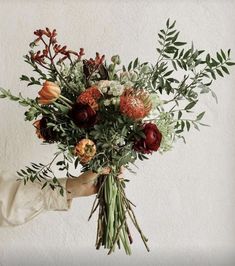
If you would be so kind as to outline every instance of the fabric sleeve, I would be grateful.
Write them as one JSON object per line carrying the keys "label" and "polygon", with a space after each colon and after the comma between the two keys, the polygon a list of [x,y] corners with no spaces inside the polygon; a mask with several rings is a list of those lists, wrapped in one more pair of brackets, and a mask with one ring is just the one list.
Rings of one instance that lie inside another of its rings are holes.
{"label": "fabric sleeve", "polygon": [[0,226],[14,226],[19,225],[25,223],[29,221],[42,212],[47,211],[55,210],[56,211],[65,211],[69,209],[71,205],[71,200],[67,199],[66,184],[67,179],[63,178],[59,179],[60,183],[65,190],[64,196],[60,195],[59,189],[52,190],[48,185],[43,189],[41,189],[42,185],[38,182],[33,183],[29,181],[25,186],[22,180],[16,181],[16,175],[12,175],[8,173],[2,173],[0,176]]}

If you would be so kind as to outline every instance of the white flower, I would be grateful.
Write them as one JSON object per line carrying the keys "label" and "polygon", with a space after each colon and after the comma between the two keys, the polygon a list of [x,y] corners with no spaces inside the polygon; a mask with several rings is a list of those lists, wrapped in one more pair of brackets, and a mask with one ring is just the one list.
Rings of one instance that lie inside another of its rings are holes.
{"label": "white flower", "polygon": [[112,98],[111,101],[113,105],[116,105],[117,101],[117,99],[116,98]]}
{"label": "white flower", "polygon": [[110,100],[106,99],[105,101],[104,99],[104,104],[105,106],[109,106],[110,104]]}

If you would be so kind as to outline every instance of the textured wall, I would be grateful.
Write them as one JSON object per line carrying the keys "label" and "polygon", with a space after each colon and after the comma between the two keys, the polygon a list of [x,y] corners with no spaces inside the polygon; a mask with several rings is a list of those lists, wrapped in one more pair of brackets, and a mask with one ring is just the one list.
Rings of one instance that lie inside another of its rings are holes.
{"label": "textured wall", "polygon": [[[141,225],[149,239],[151,252],[147,253],[138,235],[134,233],[133,255],[129,257],[125,256],[122,251],[108,257],[104,251],[96,251],[94,247],[96,228],[95,216],[88,224],[87,220],[93,198],[74,200],[72,208],[69,212],[54,212],[42,214],[29,223],[16,228],[0,229],[0,266],[31,265],[155,265],[193,266],[222,265],[235,265],[235,180],[234,176],[235,166],[235,116],[234,112],[235,90],[235,70],[231,70],[231,75],[224,80],[219,80],[213,85],[220,101],[218,105],[209,97],[204,97],[200,107],[208,112],[206,118],[211,127],[201,129],[201,133],[193,132],[187,136],[187,145],[177,143],[174,150],[164,155],[155,154],[144,165],[139,163],[138,175],[125,174],[132,180],[127,189],[129,196],[137,205],[136,212]],[[182,39],[190,41],[194,40],[195,46],[213,52],[221,48],[232,48],[235,59],[234,15],[235,1],[202,1],[198,0],[184,1],[76,1],[66,1],[0,0],[0,85],[10,88],[16,93],[21,90],[25,95],[36,96],[38,88],[26,88],[19,78],[22,73],[30,73],[31,69],[23,62],[22,55],[27,52],[28,44],[33,38],[32,33],[35,29],[47,26],[58,29],[58,40],[74,49],[84,46],[87,56],[93,56],[96,51],[110,55],[119,53],[124,64],[138,55],[140,59],[154,62],[156,37],[168,17],[177,20],[177,27],[182,31]],[[34,134],[32,125],[23,121],[23,108],[11,102],[0,101],[0,169],[15,171],[31,161],[45,161],[51,157],[54,148],[42,146]]]}

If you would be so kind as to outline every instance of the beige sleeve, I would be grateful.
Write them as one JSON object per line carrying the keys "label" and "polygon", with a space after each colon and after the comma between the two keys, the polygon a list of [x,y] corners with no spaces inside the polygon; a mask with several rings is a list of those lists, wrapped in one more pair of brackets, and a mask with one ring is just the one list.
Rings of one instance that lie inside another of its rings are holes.
{"label": "beige sleeve", "polygon": [[[71,205],[71,200],[68,200],[66,190],[63,196],[61,196],[58,189],[53,190],[47,186],[43,189],[41,189],[41,184],[37,182],[32,183],[29,181],[25,186],[23,181],[16,181],[17,176],[13,174],[6,173],[2,173],[0,176],[0,226],[14,226],[19,225],[25,223],[29,221],[42,212],[54,210],[59,211],[65,211],[69,209]],[[66,189],[66,178],[60,178],[60,184]]]}

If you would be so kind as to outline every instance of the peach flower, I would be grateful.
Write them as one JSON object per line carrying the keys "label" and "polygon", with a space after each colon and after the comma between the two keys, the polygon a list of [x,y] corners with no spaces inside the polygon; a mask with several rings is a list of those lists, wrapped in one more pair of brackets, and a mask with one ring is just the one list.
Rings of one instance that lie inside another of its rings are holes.
{"label": "peach flower", "polygon": [[60,96],[61,92],[60,87],[56,84],[50,81],[46,81],[43,85],[42,89],[38,93],[40,97],[38,99],[39,104],[48,105],[52,103],[57,100]]}
{"label": "peach flower", "polygon": [[74,151],[75,156],[79,156],[80,158],[80,162],[83,163],[87,163],[93,158],[96,153],[96,147],[93,141],[89,139],[81,139],[76,145]]}

